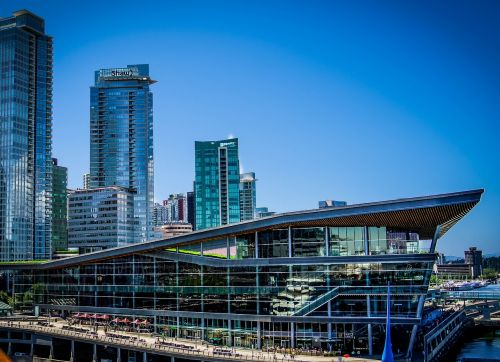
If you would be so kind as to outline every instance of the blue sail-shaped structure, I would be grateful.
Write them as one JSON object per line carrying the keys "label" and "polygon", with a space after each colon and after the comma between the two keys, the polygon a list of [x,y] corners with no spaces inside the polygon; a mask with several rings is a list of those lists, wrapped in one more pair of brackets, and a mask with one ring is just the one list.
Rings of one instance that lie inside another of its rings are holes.
{"label": "blue sail-shaped structure", "polygon": [[390,283],[389,281],[388,287],[387,302],[387,306],[386,335],[384,348],[382,356],[382,362],[394,362],[394,356],[392,350],[391,336],[390,321]]}

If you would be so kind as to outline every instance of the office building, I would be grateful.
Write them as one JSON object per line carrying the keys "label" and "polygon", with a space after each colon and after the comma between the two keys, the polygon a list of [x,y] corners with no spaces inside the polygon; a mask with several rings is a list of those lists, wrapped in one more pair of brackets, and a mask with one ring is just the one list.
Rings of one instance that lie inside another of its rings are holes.
{"label": "office building", "polygon": [[196,229],[195,224],[195,201],[194,192],[187,192],[186,198],[187,202],[187,222],[192,225],[193,230],[195,230]]}
{"label": "office building", "polygon": [[133,214],[134,204],[134,193],[127,189],[116,185],[107,187],[78,190],[70,190],[68,200],[68,243],[70,248],[78,248],[81,254],[134,243],[135,228],[137,221]]}
{"label": "office building", "polygon": [[83,176],[83,189],[89,189],[90,187],[90,173],[85,173]]}
{"label": "office building", "polygon": [[242,221],[254,219],[256,216],[256,180],[254,171],[246,173],[240,174],[239,194],[240,200],[240,220]]}
{"label": "office building", "polygon": [[153,219],[153,224],[156,228],[156,226],[160,226],[167,222],[168,222],[168,213],[167,206],[164,205],[159,203],[155,203],[153,209],[153,215],[152,213]]}
{"label": "office building", "polygon": [[168,199],[163,201],[163,205],[166,207],[167,213],[167,220],[170,222],[182,222],[187,223],[187,213],[188,215],[187,206],[187,197],[183,194],[171,194]]}
{"label": "office building", "polygon": [[153,193],[153,96],[149,86],[155,82],[149,77],[149,65],[130,65],[125,68],[102,69],[95,72],[95,84],[91,88],[90,115],[90,188],[99,188],[113,186],[120,186],[134,191],[134,207],[133,211],[137,226],[134,238],[135,242],[143,242],[153,237],[153,221],[152,214],[154,201]]}
{"label": "office building", "polygon": [[343,201],[329,200],[325,200],[323,201],[319,201],[318,204],[319,208],[340,207],[348,205],[347,204],[347,202]]}
{"label": "office building", "polygon": [[[39,307],[41,313],[98,313],[110,317],[147,319],[154,331],[172,337],[202,340],[218,344],[260,349],[282,347],[310,349],[318,348],[346,353],[380,354],[384,345],[388,283],[391,283],[391,320],[393,349],[411,355],[421,320],[439,239],[480,201],[483,189],[455,193],[411,198],[289,213],[199,231],[175,237],[72,257],[37,265],[22,265],[18,267],[14,289],[20,297],[29,290],[33,293],[34,305]],[[397,249],[389,241],[396,232],[407,235],[415,234],[419,237],[399,242]],[[37,282],[45,287],[32,290]]]}
{"label": "office building", "polygon": [[189,233],[193,231],[192,225],[188,223],[180,221],[171,221],[164,224],[155,228],[155,230],[158,234],[158,238],[164,239],[173,237]]}
{"label": "office building", "polygon": [[260,208],[256,208],[256,218],[261,218],[270,216],[275,215],[275,212],[271,211],[268,210],[268,207],[258,207]]}
{"label": "office building", "polygon": [[482,274],[482,251],[477,249],[477,247],[470,247],[469,250],[464,251],[465,258],[464,260],[465,264],[469,265],[471,269],[471,273],[473,278],[477,278],[481,276]]}
{"label": "office building", "polygon": [[52,65],[53,61],[52,38],[45,33],[44,19],[28,11],[22,10],[13,13],[10,17],[0,18],[0,207],[0,261],[43,259],[50,259],[52,238],[52,160],[51,156],[52,138]]}
{"label": "office building", "polygon": [[67,250],[68,246],[67,216],[67,210],[68,206],[67,201],[67,188],[68,172],[67,168],[59,165],[57,159],[53,157],[52,180],[53,180],[52,187],[52,249],[53,253],[60,251]]}
{"label": "office building", "polygon": [[240,179],[239,172],[238,139],[234,138],[220,141],[195,141],[195,209],[196,215],[195,220],[196,230],[200,230],[233,223],[240,221],[239,186]]}

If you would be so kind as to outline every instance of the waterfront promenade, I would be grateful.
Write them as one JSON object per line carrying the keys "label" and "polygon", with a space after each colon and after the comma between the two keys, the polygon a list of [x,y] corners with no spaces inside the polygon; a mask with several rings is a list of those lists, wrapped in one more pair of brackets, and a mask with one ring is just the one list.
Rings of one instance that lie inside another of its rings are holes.
{"label": "waterfront promenade", "polygon": [[[96,345],[104,345],[116,348],[119,356],[121,349],[143,353],[146,362],[146,355],[150,353],[155,355],[202,361],[219,361],[223,360],[234,361],[248,361],[325,362],[340,361],[338,356],[310,355],[295,353],[282,353],[274,350],[262,351],[241,348],[212,346],[198,341],[180,339],[157,337],[144,333],[137,333],[109,330],[106,334],[102,327],[96,331],[90,326],[81,326],[77,325],[69,326],[67,322],[61,319],[41,322],[33,320],[5,320],[0,320],[0,329],[8,331],[24,332],[39,335]],[[376,359],[350,357],[341,360],[360,362],[379,361]],[[29,339],[21,343],[30,343]],[[97,360],[97,356],[93,355],[93,360]],[[72,351],[73,355],[79,351]],[[120,356],[117,360],[120,361]]]}

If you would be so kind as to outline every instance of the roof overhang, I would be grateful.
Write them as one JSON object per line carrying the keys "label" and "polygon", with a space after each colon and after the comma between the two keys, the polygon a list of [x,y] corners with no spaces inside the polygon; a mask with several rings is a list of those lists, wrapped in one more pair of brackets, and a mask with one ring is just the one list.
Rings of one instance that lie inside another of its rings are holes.
{"label": "roof overhang", "polygon": [[432,239],[437,227],[440,226],[437,237],[441,237],[457,222],[463,217],[479,202],[484,190],[479,189],[461,192],[429,196],[401,199],[339,207],[278,214],[260,219],[252,220],[194,232],[166,239],[161,239],[109,249],[92,253],[51,261],[46,263],[17,265],[13,263],[5,263],[0,265],[0,269],[40,269],[70,267],[75,265],[91,263],[107,259],[137,254],[145,254],[177,245],[189,244],[259,231],[272,228],[328,226],[385,226],[389,228],[412,230],[419,233],[421,239]]}

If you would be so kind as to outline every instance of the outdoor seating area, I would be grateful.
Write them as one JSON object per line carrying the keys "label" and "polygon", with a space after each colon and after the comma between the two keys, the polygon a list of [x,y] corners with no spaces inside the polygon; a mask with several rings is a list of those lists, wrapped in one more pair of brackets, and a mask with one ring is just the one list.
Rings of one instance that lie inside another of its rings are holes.
{"label": "outdoor seating area", "polygon": [[77,323],[83,325],[101,326],[106,328],[109,328],[115,331],[119,330],[128,332],[151,333],[151,322],[146,319],[134,319],[126,317],[122,318],[116,317],[112,319],[109,315],[105,314],[104,315],[84,313],[75,313],[70,318],[70,323]]}
{"label": "outdoor seating area", "polygon": [[230,349],[218,347],[216,347],[213,349],[213,353],[214,355],[227,356],[231,356],[238,357],[243,355],[237,353]]}

